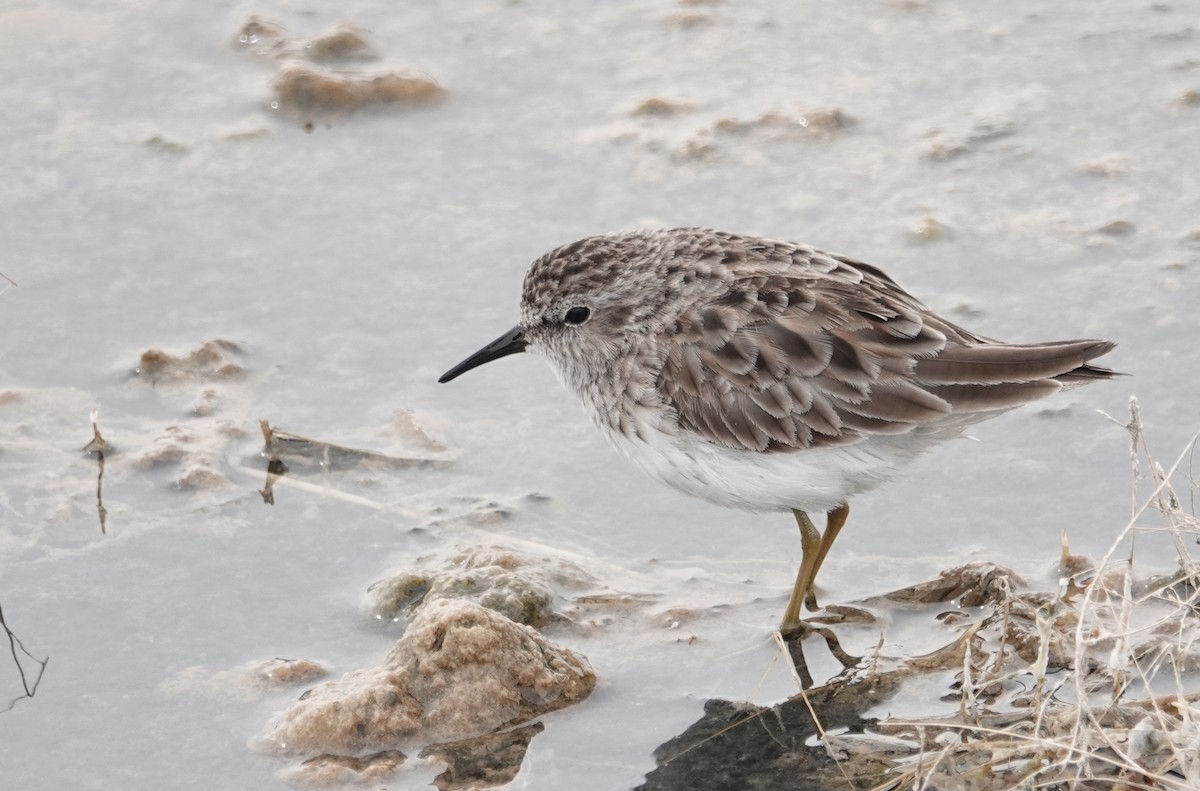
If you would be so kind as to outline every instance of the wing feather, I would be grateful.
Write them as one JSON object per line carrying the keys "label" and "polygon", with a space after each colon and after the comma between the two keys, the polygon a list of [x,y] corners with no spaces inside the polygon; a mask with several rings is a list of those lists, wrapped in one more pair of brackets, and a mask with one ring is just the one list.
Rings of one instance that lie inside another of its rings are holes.
{"label": "wing feather", "polygon": [[680,316],[671,329],[649,340],[661,351],[662,364],[654,383],[664,405],[675,411],[680,429],[727,448],[780,452],[856,442],[867,436],[901,434],[927,427],[967,425],[990,414],[1044,397],[1065,387],[1115,375],[1087,362],[1113,348],[1110,342],[1087,340],[1025,345],[1005,344],[973,334],[933,314],[878,268],[808,248],[735,237],[729,242],[741,244],[736,256],[726,255],[728,278]]}

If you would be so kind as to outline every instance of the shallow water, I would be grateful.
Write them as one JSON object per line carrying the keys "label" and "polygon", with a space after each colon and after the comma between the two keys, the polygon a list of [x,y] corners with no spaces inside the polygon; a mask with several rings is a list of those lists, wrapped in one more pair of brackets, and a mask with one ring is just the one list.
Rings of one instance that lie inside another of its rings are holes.
{"label": "shallow water", "polygon": [[[993,559],[1037,580],[1050,574],[1064,527],[1075,551],[1099,554],[1129,518],[1128,436],[1095,410],[1124,419],[1130,393],[1141,397],[1149,441],[1169,463],[1197,430],[1200,233],[1199,3],[949,4],[655,3],[343,3],[336,12],[290,2],[189,6],[35,3],[0,11],[3,121],[0,271],[18,284],[0,296],[0,597],[6,620],[33,653],[52,657],[38,694],[0,717],[0,779],[17,788],[283,787],[285,764],[248,746],[300,690],[264,693],[186,682],[280,655],[322,660],[339,672],[376,663],[398,635],[363,614],[366,586],[428,555],[487,542],[564,555],[591,570],[600,589],[646,596],[646,610],[558,640],[589,657],[602,685],[586,703],[546,717],[515,787],[630,788],[653,766],[652,750],[698,718],[705,697],[775,702],[795,690],[768,636],[785,603],[799,549],[792,518],[727,512],[656,487],[611,452],[539,359],[514,356],[442,386],[436,376],[515,322],[522,272],[544,250],[583,235],[642,225],[704,225],[805,241],[878,264],[934,308],[984,334],[1015,341],[1096,336],[1120,342],[1110,364],[1132,375],[1007,415],[919,461],[904,480],[860,500],[822,576],[823,601],[851,601],[913,583],[964,559]],[[417,67],[448,90],[444,101],[311,119],[270,108],[274,60],[235,43],[234,32],[255,10],[303,38],[346,18],[369,30],[381,59],[348,68]],[[406,411],[455,461],[449,467],[355,469],[283,479],[265,506],[259,420],[307,436],[388,455],[438,455],[392,422]],[[222,358],[238,371],[203,365],[173,382],[133,373],[147,349],[183,357],[217,337],[238,344]],[[101,534],[89,413],[94,408],[107,441]],[[424,787],[440,767],[411,762],[396,787]],[[635,112],[655,97],[678,105],[667,115]],[[0,662],[0,689],[18,695],[16,673]],[[661,614],[675,607],[698,614],[673,628]],[[1171,567],[1170,552],[1146,548],[1149,567]]]}

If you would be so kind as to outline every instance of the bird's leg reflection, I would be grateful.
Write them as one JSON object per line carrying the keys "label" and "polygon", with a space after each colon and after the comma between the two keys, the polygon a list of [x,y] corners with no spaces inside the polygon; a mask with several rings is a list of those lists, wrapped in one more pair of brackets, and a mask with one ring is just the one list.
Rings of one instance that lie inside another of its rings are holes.
{"label": "bird's leg reflection", "polygon": [[787,629],[782,628],[777,632],[781,644],[785,647],[804,689],[813,687],[813,680],[803,653],[803,642],[807,637],[815,635],[822,638],[833,657],[847,670],[857,666],[861,662],[862,657],[851,655],[842,647],[838,638],[831,629],[801,621],[797,626]]}

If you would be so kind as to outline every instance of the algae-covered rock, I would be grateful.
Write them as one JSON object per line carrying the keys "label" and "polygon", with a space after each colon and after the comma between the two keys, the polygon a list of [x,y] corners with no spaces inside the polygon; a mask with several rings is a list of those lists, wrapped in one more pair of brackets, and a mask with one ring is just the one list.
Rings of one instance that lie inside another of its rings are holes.
{"label": "algae-covered rock", "polygon": [[587,698],[597,679],[586,659],[567,649],[556,647],[538,632],[472,602],[444,600],[426,605],[380,666],[357,671],[310,689],[271,729],[266,738],[267,745],[287,754],[351,754],[417,743],[443,742],[473,738],[521,723]]}
{"label": "algae-covered rock", "polygon": [[440,568],[409,570],[371,585],[368,595],[368,609],[377,618],[388,620],[403,620],[414,617],[419,610],[433,602],[448,599],[473,601],[518,623],[540,628],[562,617],[555,608],[564,601],[564,592],[586,588],[594,584],[591,575],[573,563],[557,558],[520,553],[500,547],[476,547],[461,550],[443,561]]}

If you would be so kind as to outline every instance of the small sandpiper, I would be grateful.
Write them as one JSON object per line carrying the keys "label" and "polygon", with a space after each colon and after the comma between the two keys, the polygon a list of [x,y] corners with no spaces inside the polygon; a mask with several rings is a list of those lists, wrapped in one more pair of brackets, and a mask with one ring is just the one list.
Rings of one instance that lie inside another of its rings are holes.
{"label": "small sandpiper", "polygon": [[[553,250],[534,262],[524,280],[519,324],[441,376],[444,383],[481,364],[527,349],[543,353],[618,451],[653,478],[679,490],[720,505],[755,511],[793,511],[802,536],[802,561],[780,628],[786,635],[801,627],[801,605],[817,609],[813,582],[848,515],[848,499],[878,487],[904,470],[917,455],[974,424],[1020,405],[1118,374],[1090,363],[1116,345],[1103,339],[1011,344],[979,336],[935,314],[877,267],[805,245],[697,228],[634,231],[586,238]],[[824,534],[812,523],[808,513],[826,513]]]}

